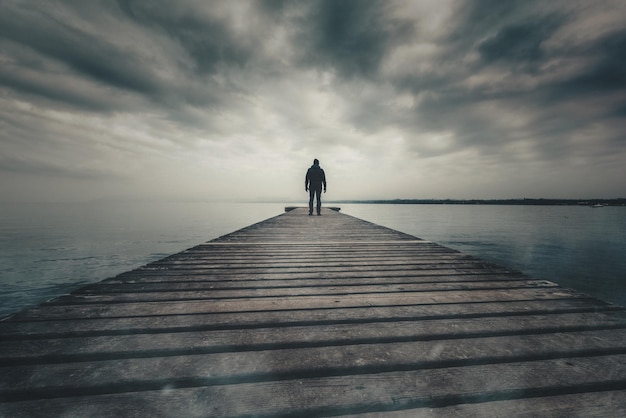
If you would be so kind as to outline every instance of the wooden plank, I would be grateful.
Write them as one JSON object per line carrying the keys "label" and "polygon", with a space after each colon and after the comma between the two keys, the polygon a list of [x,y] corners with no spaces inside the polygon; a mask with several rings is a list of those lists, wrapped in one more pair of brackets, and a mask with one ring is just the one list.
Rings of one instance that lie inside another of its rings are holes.
{"label": "wooden plank", "polygon": [[[382,416],[393,418],[456,418],[479,417],[559,417],[578,418],[601,417],[621,417],[626,415],[626,390],[600,391],[589,393],[578,393],[572,388],[573,394],[557,395],[538,395],[526,398],[504,399],[504,393],[490,393],[491,397],[478,398],[474,392],[467,396],[469,403],[446,406],[446,399],[442,396],[428,400],[425,395],[420,398],[409,389],[409,398],[400,396],[383,399],[381,395],[367,399],[366,386],[346,385],[341,386],[333,380],[298,380],[282,382],[278,385],[259,387],[251,384],[239,385],[236,390],[230,386],[180,389],[168,388],[131,394],[119,394],[51,399],[40,401],[26,401],[0,405],[0,415],[8,417],[27,416],[32,418],[67,417],[97,417],[101,418],[138,417],[178,417],[182,410],[188,418],[215,416],[299,416],[342,416],[348,418],[378,418]],[[331,387],[340,392],[325,403],[309,394],[303,394],[303,387],[314,387]],[[317,406],[317,410],[305,409],[305,405]],[[216,404],[213,399],[225,399],[224,403]],[[522,392],[519,388],[515,391],[510,389],[511,394]],[[337,408],[344,401],[345,407]]]}
{"label": "wooden plank", "polygon": [[412,305],[427,305],[467,303],[499,302],[587,298],[585,296],[565,289],[548,287],[535,289],[505,289],[466,291],[425,292],[407,293],[403,292],[379,294],[308,296],[226,299],[178,301],[147,302],[108,304],[60,305],[42,305],[20,314],[18,319],[39,319],[38,320],[117,317],[156,315],[173,315],[215,312],[251,312],[302,309],[317,309]]}
{"label": "wooden plank", "polygon": [[411,293],[445,291],[469,291],[503,289],[532,288],[541,288],[558,287],[554,283],[541,280],[520,280],[516,281],[496,281],[480,282],[415,284],[411,283],[397,284],[333,286],[293,287],[249,287],[241,289],[223,288],[194,289],[181,291],[173,285],[170,290],[152,291],[134,291],[130,289],[124,293],[121,288],[118,292],[95,293],[87,292],[59,298],[49,304],[57,304],[112,303],[199,300],[207,300],[241,298],[319,296],[334,295],[338,296],[345,295],[402,293],[406,295]]}
{"label": "wooden plank", "polygon": [[[341,210],[341,209],[342,208],[338,207],[327,206],[324,208],[332,210],[337,212]],[[287,212],[297,209],[298,209],[298,207],[292,206],[286,206],[284,210]]]}
{"label": "wooden plank", "polygon": [[[267,267],[258,266],[238,267],[239,273],[252,274],[250,275],[275,272],[282,274],[299,273],[317,273],[322,270],[325,272],[333,272],[358,273],[364,271],[370,271],[374,270],[383,274],[386,272],[413,270],[418,272],[424,270],[437,270],[446,269],[461,270],[470,269],[475,271],[478,267],[472,264],[462,264],[442,265],[437,263],[429,264],[402,264],[379,266],[375,268],[371,265],[353,266],[355,265],[335,266],[324,266],[323,261],[316,265],[304,265],[297,267],[265,266]],[[161,274],[166,271],[170,273],[178,274],[197,271],[202,271],[203,273],[212,272],[215,274],[228,274],[232,269],[228,267],[219,267],[203,266],[202,265],[189,268],[185,268],[178,266],[145,268],[145,270],[153,270]],[[509,271],[505,269],[491,269],[502,274]]]}
{"label": "wooden plank", "polygon": [[460,280],[446,276],[441,280],[418,281],[413,277],[403,279],[383,278],[377,277],[369,279],[357,278],[327,279],[322,282],[318,279],[284,280],[218,280],[206,282],[202,281],[168,282],[133,282],[121,284],[112,283],[107,285],[91,286],[72,293],[72,296],[119,294],[177,292],[207,292],[242,291],[247,290],[251,293],[260,290],[268,291],[272,289],[306,289],[309,293],[316,289],[324,289],[325,293],[329,289],[345,289],[366,290],[379,289],[383,290],[396,289],[409,291],[466,289],[510,287],[556,287],[555,283],[543,280],[534,280],[527,278],[511,278],[507,277],[503,280],[498,280],[492,277],[484,277],[480,280],[467,278]]}
{"label": "wooden plank", "polygon": [[[554,395],[546,396],[542,394],[526,398],[501,400],[493,399],[486,399],[481,402],[460,404],[446,407],[434,407],[426,408],[384,411],[384,416],[391,418],[459,418],[492,416],[497,417],[559,417],[578,418],[601,417],[621,417],[626,416],[626,390],[617,390],[615,391],[602,391],[590,393],[578,393],[563,395]],[[368,412],[364,413],[341,415],[345,418],[373,418],[380,417],[380,412]]]}
{"label": "wooden plank", "polygon": [[[625,389],[624,377],[615,375],[613,370],[625,368],[626,356],[614,356],[569,358],[565,361],[558,359],[440,368],[352,375],[348,378],[341,376],[308,377],[260,382],[194,387],[194,381],[155,381],[139,392],[117,398],[105,397],[111,406],[97,405],[106,410],[112,407],[127,417],[130,410],[139,412],[133,404],[143,405],[150,399],[155,412],[159,411],[167,416],[176,411],[201,411],[206,416],[270,416],[288,414],[295,416],[311,416],[406,409],[420,407],[441,407],[453,404],[547,396],[575,393]],[[58,388],[71,397],[65,402],[76,405],[82,389],[73,387]],[[110,385],[102,395],[124,392]],[[97,402],[96,396],[89,396],[90,402]],[[615,410],[609,405],[603,410],[607,412]],[[540,375],[535,370],[543,370]],[[179,388],[186,383],[186,388]]]}
{"label": "wooden plank", "polygon": [[227,280],[274,280],[321,279],[370,278],[417,277],[432,281],[449,277],[453,280],[456,276],[461,280],[484,276],[498,277],[503,279],[507,277],[514,278],[524,277],[518,274],[484,268],[462,269],[464,270],[440,268],[431,270],[425,269],[417,270],[395,270],[382,272],[369,270],[356,272],[342,271],[328,272],[324,271],[312,272],[303,272],[297,271],[293,272],[277,271],[251,272],[243,272],[235,270],[217,273],[200,270],[173,272],[165,270],[137,270],[130,274],[110,280],[110,283],[154,282],[214,281]]}
{"label": "wooden plank", "polygon": [[[155,389],[155,385],[173,381],[175,385],[215,385],[224,382],[239,383],[279,379],[364,374],[452,367],[525,361],[529,362],[547,359],[612,355],[613,368],[608,376],[626,383],[626,351],[623,346],[626,330],[611,330],[610,332],[598,331],[512,336],[425,341],[372,344],[363,344],[294,348],[278,348],[268,350],[199,354],[166,355],[159,353],[154,357],[105,360],[71,363],[47,363],[32,365],[3,367],[3,378],[0,382],[0,399],[29,397],[33,394],[89,393],[110,392],[117,386],[133,390]],[[72,376],[71,380],[57,378],[57,376]]]}
{"label": "wooden plank", "polygon": [[609,317],[604,313],[570,313],[568,314],[513,316],[484,318],[464,318],[411,321],[312,325],[275,328],[270,332],[264,327],[248,329],[244,332],[240,330],[184,331],[169,333],[54,339],[48,339],[44,345],[38,340],[23,341],[17,340],[0,341],[0,365],[32,364],[48,362],[86,361],[84,359],[125,358],[136,356],[147,356],[151,353],[202,353],[257,350],[271,347],[349,345],[368,343],[454,339],[508,335],[522,335],[589,330],[626,328],[626,314]]}
{"label": "wooden plank", "polygon": [[[273,278],[266,276],[261,277],[257,276],[241,278],[207,276],[191,279],[184,275],[187,280],[180,280],[174,276],[171,280],[152,280],[141,278],[137,280],[103,282],[85,287],[72,293],[77,295],[95,293],[103,294],[114,293],[149,292],[169,291],[174,289],[181,290],[233,289],[254,288],[278,288],[348,286],[395,285],[409,284],[414,285],[433,285],[452,286],[456,284],[477,283],[503,282],[508,281],[515,282],[519,281],[528,282],[534,281],[528,277],[513,275],[496,276],[487,274],[465,275],[452,274],[448,275],[439,275],[435,278],[430,275],[386,276],[356,277],[352,276],[325,278],[322,282],[319,277],[293,278]],[[551,282],[539,281],[545,285]]]}
{"label": "wooden plank", "polygon": [[8,321],[0,322],[0,338],[7,341],[13,339],[24,339],[61,338],[100,335],[125,335],[137,333],[148,333],[186,331],[197,331],[219,329],[247,329],[256,327],[263,328],[305,325],[349,323],[353,324],[398,321],[417,321],[437,319],[484,318],[529,315],[537,315],[550,316],[555,314],[601,312],[607,317],[607,323],[612,324],[624,314],[622,309],[608,304],[586,299],[558,299],[551,300],[472,303],[435,305],[371,306],[347,308],[307,309],[221,313],[210,312],[194,314],[137,316],[108,318],[82,317],[60,321],[35,319],[30,321]]}
{"label": "wooden plank", "polygon": [[[198,257],[191,260],[186,257],[151,263],[146,267],[183,267],[192,268],[196,266],[204,266],[208,264],[215,268],[219,267],[260,266],[274,265],[283,267],[307,265],[319,265],[323,263],[329,266],[340,265],[384,265],[403,264],[407,261],[422,264],[434,263],[449,264],[457,263],[462,264],[479,263],[484,266],[484,262],[469,257],[456,254],[436,253],[422,254],[402,253],[398,251],[388,252],[378,252],[369,255],[365,252],[354,252],[339,254],[333,251],[326,254],[320,253],[316,255],[306,254],[301,255],[292,253],[283,255],[257,254],[253,257],[246,257],[233,254],[229,251],[225,251],[206,256]],[[247,251],[254,251],[253,248]]]}

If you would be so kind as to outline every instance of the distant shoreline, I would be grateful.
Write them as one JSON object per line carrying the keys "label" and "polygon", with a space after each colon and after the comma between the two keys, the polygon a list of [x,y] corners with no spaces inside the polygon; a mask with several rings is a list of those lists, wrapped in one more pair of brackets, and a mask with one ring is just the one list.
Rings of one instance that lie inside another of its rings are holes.
{"label": "distant shoreline", "polygon": [[594,207],[609,206],[626,206],[626,198],[610,199],[555,199],[533,198],[525,198],[523,199],[469,199],[465,200],[461,199],[398,199],[386,200],[382,199],[368,200],[337,200],[328,203],[361,204],[439,204],[462,205],[546,205],[579,206],[590,206]]}

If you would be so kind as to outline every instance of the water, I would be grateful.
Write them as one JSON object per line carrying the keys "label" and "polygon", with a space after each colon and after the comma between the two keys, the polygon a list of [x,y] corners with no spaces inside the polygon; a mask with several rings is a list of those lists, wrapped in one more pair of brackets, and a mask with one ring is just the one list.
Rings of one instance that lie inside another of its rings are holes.
{"label": "water", "polygon": [[284,212],[284,205],[278,204],[182,203],[99,203],[74,204],[0,204],[0,317],[7,314],[69,292],[82,285],[98,281],[138,267]]}
{"label": "water", "polygon": [[[85,284],[100,281],[273,216],[283,213],[284,204],[204,203],[100,203],[77,204],[0,204],[0,317],[66,293]],[[626,207],[593,208],[566,206],[402,205],[341,204],[342,212],[408,233],[523,272],[534,277],[550,280],[626,306]]]}

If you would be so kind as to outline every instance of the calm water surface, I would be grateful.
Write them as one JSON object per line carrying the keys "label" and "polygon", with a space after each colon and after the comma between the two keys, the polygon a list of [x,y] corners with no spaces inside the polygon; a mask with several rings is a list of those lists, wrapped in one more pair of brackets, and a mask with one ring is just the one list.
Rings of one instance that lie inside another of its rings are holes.
{"label": "calm water surface", "polygon": [[[273,216],[283,213],[284,204],[202,203],[96,203],[74,204],[0,204],[0,317],[68,292],[84,284],[100,281]],[[626,306],[626,208],[618,207],[593,208],[561,206],[398,205],[342,204],[342,212],[457,249],[523,272],[534,277],[550,280]]]}
{"label": "calm water surface", "polygon": [[284,212],[283,204],[184,203],[98,203],[75,204],[0,204],[0,317],[7,314],[69,292],[82,285],[105,279],[199,244]]}

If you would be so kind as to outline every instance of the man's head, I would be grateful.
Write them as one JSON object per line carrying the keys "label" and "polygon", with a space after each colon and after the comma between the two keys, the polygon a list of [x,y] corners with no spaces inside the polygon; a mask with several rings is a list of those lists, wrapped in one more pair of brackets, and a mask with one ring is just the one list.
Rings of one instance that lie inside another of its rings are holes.
{"label": "man's head", "polygon": [[315,165],[319,165],[319,160],[318,159],[314,159],[313,164]]}

